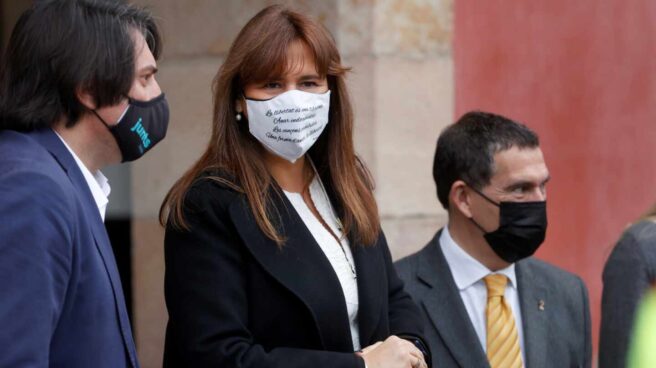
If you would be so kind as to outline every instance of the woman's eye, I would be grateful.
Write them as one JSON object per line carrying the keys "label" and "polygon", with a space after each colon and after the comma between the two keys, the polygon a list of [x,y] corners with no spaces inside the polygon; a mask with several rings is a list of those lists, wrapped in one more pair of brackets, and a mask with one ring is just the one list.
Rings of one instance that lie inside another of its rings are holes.
{"label": "woman's eye", "polygon": [[264,88],[269,89],[273,89],[280,88],[280,83],[276,82],[269,82],[264,85]]}
{"label": "woman's eye", "polygon": [[301,83],[301,86],[304,87],[309,88],[319,86],[317,85],[319,84],[314,81],[305,81]]}

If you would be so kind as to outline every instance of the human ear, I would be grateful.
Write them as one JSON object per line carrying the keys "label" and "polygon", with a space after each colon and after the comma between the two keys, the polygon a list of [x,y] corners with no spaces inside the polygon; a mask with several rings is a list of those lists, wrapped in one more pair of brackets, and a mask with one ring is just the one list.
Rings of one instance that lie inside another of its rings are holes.
{"label": "human ear", "polygon": [[471,208],[471,199],[469,191],[466,190],[467,185],[464,181],[460,180],[456,180],[452,185],[449,194],[449,199],[450,205],[462,213],[465,217],[470,218],[472,217]]}
{"label": "human ear", "polygon": [[94,97],[89,90],[78,86],[75,90],[76,97],[81,104],[88,110],[95,110],[97,107],[97,105]]}

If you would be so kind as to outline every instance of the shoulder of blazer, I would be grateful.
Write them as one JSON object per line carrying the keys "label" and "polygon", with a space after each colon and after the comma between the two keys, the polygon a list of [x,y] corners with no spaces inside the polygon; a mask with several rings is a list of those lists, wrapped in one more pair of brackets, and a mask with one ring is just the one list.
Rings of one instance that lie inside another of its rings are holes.
{"label": "shoulder of blazer", "polygon": [[439,250],[439,238],[441,234],[441,228],[425,246],[415,253],[400,259],[395,262],[396,269],[402,279],[407,283],[414,283],[420,280],[425,281],[419,275],[426,263],[433,264],[437,263],[437,261]]}
{"label": "shoulder of blazer", "polygon": [[571,273],[551,264],[533,257],[516,262],[516,271],[518,275],[526,285],[532,287],[536,285],[540,285],[550,291],[548,292],[557,295],[567,295],[573,300],[579,300],[582,296],[582,288],[587,296],[587,288],[581,277],[575,274]]}
{"label": "shoulder of blazer", "polygon": [[516,267],[520,268],[522,272],[529,272],[536,277],[543,278],[545,282],[547,280],[556,282],[580,280],[579,276],[573,273],[567,271],[554,265],[534,257],[529,257],[529,258],[516,262]]}
{"label": "shoulder of blazer", "polygon": [[[59,209],[67,212],[60,215],[62,219],[70,219],[76,211],[75,203],[76,199],[75,190],[72,183],[68,177],[65,170],[52,154],[28,134],[11,131],[2,131],[0,137],[0,165],[2,169],[0,173],[0,179],[9,190],[15,193],[24,192],[26,201],[33,201],[35,205],[46,205],[51,210]],[[34,196],[34,192],[40,195]]]}
{"label": "shoulder of blazer", "polygon": [[633,264],[637,267],[642,266],[647,272],[646,276],[650,282],[656,279],[656,224],[652,220],[646,219],[632,225],[626,229],[614,247],[608,259],[604,268],[604,273],[606,273],[606,268],[615,266],[612,263],[623,263],[619,260],[631,259]]}
{"label": "shoulder of blazer", "polygon": [[415,277],[417,273],[418,263],[422,250],[413,254],[404,257],[394,262],[394,264],[399,276],[403,279],[405,283],[413,282]]}
{"label": "shoulder of blazer", "polygon": [[215,212],[223,212],[227,213],[229,207],[236,202],[245,200],[245,195],[239,192],[221,180],[230,180],[230,178],[224,175],[212,173],[213,174],[204,174],[196,179],[185,194],[184,202],[184,212],[193,212],[211,209]]}
{"label": "shoulder of blazer", "polygon": [[244,195],[220,181],[217,177],[208,175],[202,175],[195,179],[185,192],[181,210],[184,222],[184,226],[177,226],[172,223],[172,213],[170,213],[165,225],[166,237],[170,235],[203,232],[230,234],[236,235],[236,231],[232,225],[232,221],[229,209],[238,203],[244,203],[246,200]]}

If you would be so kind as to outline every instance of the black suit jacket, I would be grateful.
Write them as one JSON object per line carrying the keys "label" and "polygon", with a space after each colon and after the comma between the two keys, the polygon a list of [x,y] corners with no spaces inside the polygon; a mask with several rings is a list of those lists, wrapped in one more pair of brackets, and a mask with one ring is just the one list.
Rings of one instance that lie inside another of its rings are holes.
{"label": "black suit jacket", "polygon": [[[169,317],[166,335],[164,367],[304,367],[364,367],[364,361],[354,354],[344,297],[338,279],[329,262],[286,197],[273,190],[271,194],[280,215],[279,227],[288,241],[281,249],[261,232],[243,196],[205,177],[193,185],[187,196],[184,213],[190,229],[182,232],[167,225],[165,244],[165,294]],[[417,307],[403,290],[403,286],[394,269],[385,239],[381,234],[375,246],[365,247],[351,242],[358,280],[360,341],[363,347],[384,339],[392,334],[407,334],[421,338],[422,326]]]}
{"label": "black suit jacket", "polygon": [[[525,368],[575,367],[589,368],[591,364],[591,342],[590,319],[587,289],[580,278],[534,258],[517,261],[515,270],[517,277],[518,289],[524,335],[524,346],[526,358]],[[422,315],[427,322],[425,335],[432,353],[434,368],[459,367],[463,368],[490,367],[472,324],[439,243],[440,231],[424,248],[415,254],[398,261],[396,265],[400,276],[406,283],[406,289],[420,305]]]}

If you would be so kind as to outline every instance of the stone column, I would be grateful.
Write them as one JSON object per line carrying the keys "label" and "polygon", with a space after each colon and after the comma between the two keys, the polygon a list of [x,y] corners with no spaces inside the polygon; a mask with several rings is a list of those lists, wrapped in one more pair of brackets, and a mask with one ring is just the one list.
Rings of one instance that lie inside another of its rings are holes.
{"label": "stone column", "polygon": [[[376,1],[370,0],[298,0],[285,2],[321,20],[333,33],[346,63],[354,68],[348,81],[356,112],[356,147],[371,169],[377,183],[377,195],[383,225],[394,256],[399,257],[420,248],[444,221],[444,214],[439,208],[431,175],[432,156],[437,135],[441,128],[452,121],[453,89],[451,46],[452,0],[429,1],[421,0]],[[237,1],[216,1],[138,0],[141,5],[149,5],[159,19],[164,32],[165,49],[157,78],[168,97],[172,109],[168,138],[142,159],[132,165],[132,187],[134,250],[133,271],[134,279],[135,331],[140,359],[144,368],[161,367],[165,328],[167,317],[163,295],[163,230],[157,221],[157,212],[168,189],[199,156],[207,144],[210,131],[212,102],[211,82],[236,34],[251,16],[271,2],[263,0]]]}
{"label": "stone column", "polygon": [[371,1],[339,0],[340,13],[338,33],[340,48],[354,67],[352,86],[355,99],[358,149],[370,166],[377,183],[376,193],[383,227],[395,259],[416,251],[423,246],[447,219],[437,199],[432,177],[432,161],[437,137],[442,128],[453,121],[453,71],[451,40],[453,14],[451,0],[428,1],[424,0],[387,0]]}

